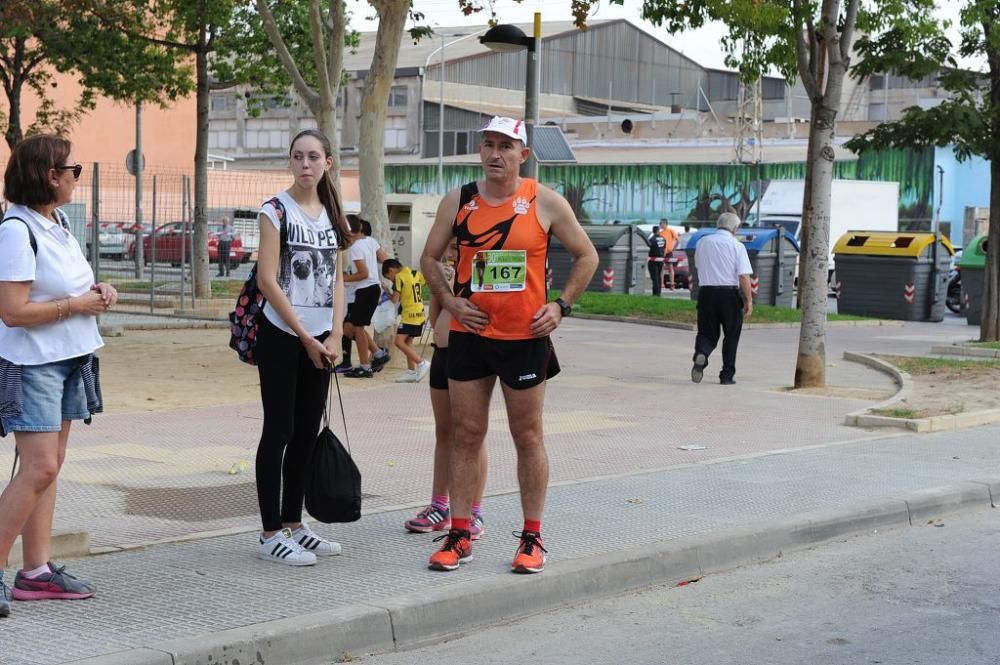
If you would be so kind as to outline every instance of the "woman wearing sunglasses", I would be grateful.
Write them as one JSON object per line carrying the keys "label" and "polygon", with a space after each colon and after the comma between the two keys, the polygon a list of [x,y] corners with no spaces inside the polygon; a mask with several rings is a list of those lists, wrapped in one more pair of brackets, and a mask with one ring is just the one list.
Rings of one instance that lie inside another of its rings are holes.
{"label": "woman wearing sunglasses", "polygon": [[[4,174],[4,197],[10,204],[0,224],[0,436],[12,431],[20,462],[19,470],[0,496],[0,618],[11,614],[10,600],[81,599],[94,595],[94,588],[50,561],[51,532],[56,495],[56,480],[64,459],[72,420],[87,420],[101,408],[94,351],[103,345],[95,318],[115,304],[118,292],[107,283],[94,284],[93,274],[59,206],[69,203],[83,167],[71,160],[71,143],[57,136],[36,135],[15,145]],[[9,588],[2,573],[17,535],[22,539],[23,565]]]}

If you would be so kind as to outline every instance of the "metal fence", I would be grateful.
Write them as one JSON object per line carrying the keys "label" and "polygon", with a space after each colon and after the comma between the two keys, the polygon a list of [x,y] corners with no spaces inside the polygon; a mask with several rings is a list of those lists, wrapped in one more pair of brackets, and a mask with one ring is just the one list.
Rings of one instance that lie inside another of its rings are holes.
{"label": "metal fence", "polygon": [[[192,287],[194,199],[193,173],[189,170],[164,168],[148,169],[143,173],[141,216],[137,214],[136,178],[121,165],[94,163],[84,169],[71,202],[63,207],[70,220],[73,232],[87,256],[98,280],[114,283],[122,295],[122,308],[169,314],[196,307]],[[257,214],[261,203],[289,185],[289,175],[283,171],[244,171],[210,170],[208,176],[207,241],[212,280],[244,280],[255,257],[258,243]],[[235,237],[230,249],[229,275],[216,276],[221,271],[215,234],[225,216],[231,221]],[[226,293],[225,286],[213,283],[213,293]]]}

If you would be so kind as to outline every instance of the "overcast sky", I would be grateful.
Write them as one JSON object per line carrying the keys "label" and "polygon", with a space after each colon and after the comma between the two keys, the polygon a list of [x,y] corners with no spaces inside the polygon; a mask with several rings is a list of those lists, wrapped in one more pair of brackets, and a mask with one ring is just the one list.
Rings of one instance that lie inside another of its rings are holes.
{"label": "overcast sky", "polygon": [[[598,0],[595,4],[596,10],[590,16],[594,19],[626,18],[705,67],[720,68],[724,67],[719,41],[725,33],[724,27],[717,24],[704,27],[698,30],[670,36],[664,29],[654,27],[640,18],[641,0],[625,0],[624,6],[611,4],[604,0]],[[570,0],[525,0],[522,4],[511,0],[495,0],[494,4],[501,22],[531,22],[534,11],[543,11],[543,21],[571,21]],[[414,0],[415,9],[425,14],[427,23],[432,26],[484,25],[490,18],[484,13],[467,17],[459,11],[457,0]],[[377,27],[377,22],[369,19],[375,13],[365,0],[348,0],[347,4],[353,15],[352,26],[361,31],[374,31]],[[942,17],[957,22],[959,9],[962,3],[957,0],[939,0],[939,5],[945,6],[938,11]],[[949,35],[956,44],[958,35],[953,29]],[[964,62],[963,65],[979,68],[976,62]]]}

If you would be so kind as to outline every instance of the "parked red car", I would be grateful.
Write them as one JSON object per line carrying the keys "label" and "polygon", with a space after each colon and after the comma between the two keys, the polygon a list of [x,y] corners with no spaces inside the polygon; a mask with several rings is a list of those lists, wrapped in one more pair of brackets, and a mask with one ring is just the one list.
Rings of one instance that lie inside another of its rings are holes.
{"label": "parked red car", "polygon": [[[150,263],[153,253],[153,238],[155,238],[155,257],[157,262],[167,262],[175,266],[181,264],[184,222],[171,222],[158,227],[152,236],[146,234],[143,238],[143,258],[145,263]],[[238,233],[234,233],[230,249],[230,264],[235,267],[250,260],[251,251],[243,247],[242,239]],[[218,234],[222,228],[221,223],[208,223],[208,247],[209,263],[218,264]],[[188,245],[184,251],[185,260],[189,262],[192,249],[190,225],[188,231]],[[134,258],[134,242],[129,247],[129,256]]]}

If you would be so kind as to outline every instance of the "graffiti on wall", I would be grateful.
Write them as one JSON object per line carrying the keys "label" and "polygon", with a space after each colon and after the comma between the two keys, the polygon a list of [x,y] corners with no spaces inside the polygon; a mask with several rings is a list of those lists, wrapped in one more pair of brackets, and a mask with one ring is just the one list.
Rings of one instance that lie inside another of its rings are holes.
{"label": "graffiti on wall", "polygon": [[[596,223],[621,222],[653,222],[665,217],[675,223],[689,222],[704,223],[713,221],[721,212],[732,211],[745,218],[771,179],[803,179],[806,164],[799,162],[755,165],[727,164],[541,165],[540,180],[562,194],[570,203],[579,219]],[[899,220],[904,228],[919,226],[931,220],[934,154],[932,149],[918,151],[895,150],[866,153],[856,160],[836,162],[835,178],[900,182]],[[437,171],[434,165],[391,165],[386,167],[386,191],[402,193],[424,193],[437,191]],[[444,171],[445,185],[449,190],[481,177],[481,168],[473,165],[448,165]]]}

